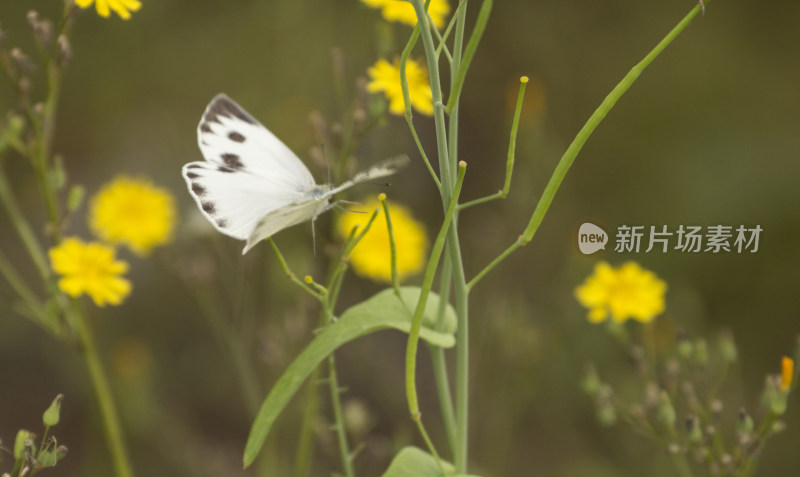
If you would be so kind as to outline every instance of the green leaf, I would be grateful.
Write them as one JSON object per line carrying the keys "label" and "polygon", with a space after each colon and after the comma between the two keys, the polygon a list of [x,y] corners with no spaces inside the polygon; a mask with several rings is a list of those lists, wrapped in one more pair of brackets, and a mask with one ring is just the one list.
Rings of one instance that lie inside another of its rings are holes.
{"label": "green leaf", "polygon": [[[277,381],[264,401],[251,428],[244,452],[244,466],[248,467],[255,459],[261,449],[273,423],[308,376],[322,361],[342,345],[358,337],[383,329],[392,328],[408,333],[411,327],[412,315],[420,294],[420,289],[416,287],[401,287],[401,300],[395,294],[393,289],[387,289],[345,311],[335,323],[324,328],[289,366]],[[428,300],[422,323],[421,338],[436,346],[447,348],[455,345],[456,313],[450,305],[446,307],[442,331],[436,331],[433,326],[437,319],[436,314],[439,304],[439,296],[431,293]]]}
{"label": "green leaf", "polygon": [[430,454],[416,447],[405,447],[398,453],[392,461],[389,467],[382,477],[441,477],[444,475],[451,475],[455,470],[454,466],[448,462],[442,461],[442,466],[447,474],[442,474],[435,458]]}
{"label": "green leaf", "polygon": [[455,474],[455,467],[450,463],[445,461],[441,461],[445,474],[442,474],[442,471],[433,456],[427,452],[415,447],[405,447],[396,455],[389,467],[381,477],[479,477],[474,475],[459,474]]}

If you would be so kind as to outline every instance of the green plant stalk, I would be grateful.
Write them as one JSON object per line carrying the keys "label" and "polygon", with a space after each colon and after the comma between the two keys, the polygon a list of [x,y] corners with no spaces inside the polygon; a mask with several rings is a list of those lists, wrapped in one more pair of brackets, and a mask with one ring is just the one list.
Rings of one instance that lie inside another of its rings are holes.
{"label": "green plant stalk", "polygon": [[458,100],[465,80],[466,74],[479,44],[489,18],[493,3],[493,0],[484,0],[478,15],[474,29],[464,51],[463,62],[459,62],[458,68],[453,67],[456,72],[454,76],[453,86],[447,103],[446,112],[451,113]]}
{"label": "green plant stalk", "polygon": [[[528,79],[527,77],[522,77],[520,81],[520,87],[519,91],[511,128],[507,158],[506,167],[506,174],[503,189],[494,194],[464,203],[459,206],[459,210],[461,210],[496,199],[503,199],[507,197],[510,191],[511,182],[515,160],[515,146],[525,89]],[[456,107],[453,111],[457,111],[457,102]]]}
{"label": "green plant stalk", "polygon": [[3,204],[11,222],[32,260],[44,282],[50,278],[50,271],[43,251],[30,225],[21,212],[12,191],[4,170],[0,166],[0,200]]}
{"label": "green plant stalk", "polygon": [[[458,234],[458,211],[457,209],[447,237],[447,253],[452,273],[456,313],[458,320],[456,357],[456,407],[454,440],[452,444],[452,452],[457,472],[466,473],[468,454],[469,392],[469,341],[468,296]],[[458,130],[460,90],[454,94],[457,79],[452,71],[459,71],[462,65],[462,53],[466,19],[467,0],[461,0],[456,17],[456,30],[454,38],[454,60],[451,68],[451,98],[453,105],[449,117],[449,160],[455,163],[457,159],[458,147]],[[449,419],[444,415],[445,422]]]}
{"label": "green plant stalk", "polygon": [[396,246],[394,238],[392,224],[388,204],[386,200],[385,194],[380,194],[380,201],[385,215],[389,239],[390,251],[391,273],[392,285],[397,296],[400,296],[400,291],[399,278],[397,268],[397,259]]}
{"label": "green plant stalk", "polygon": [[307,477],[309,470],[313,452],[314,420],[319,408],[319,396],[316,385],[320,378],[321,371],[321,367],[317,366],[309,377],[307,387],[307,392],[303,414],[301,433],[298,442],[294,468],[294,477]]}
{"label": "green plant stalk", "polygon": [[336,370],[334,353],[328,357],[329,383],[331,394],[331,399],[334,415],[336,432],[337,434],[340,454],[344,472],[346,477],[355,477],[354,467],[353,469],[352,457],[349,448],[340,398],[340,390]]}
{"label": "green plant stalk", "polygon": [[448,231],[453,218],[464,177],[466,168],[466,163],[462,161],[459,165],[459,172],[450,205],[446,211],[442,226],[433,245],[427,264],[421,288],[420,297],[413,315],[406,353],[406,394],[412,420],[416,422],[434,457],[439,461],[438,453],[428,439],[422,424],[416,387],[416,358],[423,315],[432,286],[437,267],[443,251]]}
{"label": "green plant stalk", "polygon": [[23,279],[18,274],[1,250],[0,252],[0,273],[5,279],[12,289],[22,301],[28,313],[26,315],[39,326],[48,332],[55,336],[60,336],[60,330],[51,323],[46,310],[41,304],[36,296],[30,289]]}
{"label": "green plant stalk", "polygon": [[420,141],[413,123],[413,116],[411,108],[410,95],[406,74],[407,60],[416,43],[420,33],[419,25],[416,25],[401,55],[399,66],[401,81],[401,89],[404,99],[405,110],[404,115],[416,145],[431,176],[441,194],[441,183],[434,170]]}
{"label": "green plant stalk", "polygon": [[75,326],[81,347],[81,352],[86,362],[99,406],[101,414],[108,447],[111,454],[113,466],[117,477],[133,477],[133,472],[122,432],[117,410],[108,381],[99,358],[93,334],[84,314],[76,308],[77,303],[73,301],[73,307],[71,311],[71,321]]}
{"label": "green plant stalk", "polygon": [[619,99],[623,96],[634,83],[645,69],[691,22],[703,9],[702,5],[697,5],[638,63],[631,69],[606,97],[586,122],[562,156],[545,188],[529,222],[522,235],[510,246],[473,278],[469,282],[467,286],[469,290],[477,283],[490,271],[518,248],[527,244],[533,238],[565,176],[583,146],[594,131],[611,110]]}
{"label": "green plant stalk", "polygon": [[[444,348],[429,346],[432,358],[433,371],[443,422],[449,445],[451,458],[455,455],[456,435],[456,428],[455,411],[453,405],[453,400],[449,382],[449,375]],[[440,298],[437,313],[437,319],[436,330],[443,330],[445,313],[449,300],[452,277],[452,265],[448,254],[444,254],[443,262],[440,277],[439,294]]]}
{"label": "green plant stalk", "polygon": [[290,281],[298,286],[318,300],[322,303],[324,299],[322,295],[313,290],[304,282],[297,278],[297,276],[292,272],[274,240],[271,237],[266,239],[266,240],[271,246],[282,270]]}

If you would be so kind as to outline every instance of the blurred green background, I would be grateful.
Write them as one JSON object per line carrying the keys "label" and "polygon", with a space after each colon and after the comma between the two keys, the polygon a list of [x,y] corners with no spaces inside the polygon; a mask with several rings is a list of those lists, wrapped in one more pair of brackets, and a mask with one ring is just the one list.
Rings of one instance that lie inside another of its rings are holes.
{"label": "blurred green background", "polygon": [[[732,411],[743,405],[755,410],[765,373],[777,373],[781,355],[793,353],[798,332],[800,131],[800,1],[766,0],[757,2],[715,1],[646,71],[596,131],[576,160],[533,242],[493,271],[471,295],[471,471],[486,476],[674,476],[665,452],[624,426],[604,430],[597,424],[591,403],[578,386],[584,363],[592,360],[613,379],[630,379],[622,351],[601,327],[591,326],[571,293],[601,258],[615,264],[634,258],[669,283],[664,329],[685,328],[694,336],[710,336],[727,327],[735,334],[741,357],[725,402]],[[340,116],[332,73],[331,48],[342,49],[347,94],[377,58],[399,55],[411,28],[383,22],[378,12],[357,2],[147,1],[130,21],[99,18],[93,10],[81,11],[72,36],[73,59],[65,75],[56,141],[72,182],[84,184],[90,193],[119,173],[146,176],[175,193],[182,216],[175,242],[144,261],[122,252],[132,266],[133,293],[121,308],[89,309],[123,413],[135,467],[139,475],[256,475],[240,469],[240,456],[251,420],[228,356],[191,295],[199,289],[219,298],[227,326],[250,340],[242,344],[263,385],[262,395],[310,338],[317,319],[317,306],[282,277],[272,253],[263,245],[241,259],[241,243],[214,233],[198,216],[178,171],[184,163],[200,159],[195,129],[206,103],[220,91],[232,96],[304,159],[318,142],[308,118],[319,110],[333,129]],[[694,6],[693,1],[498,1],[466,82],[461,107],[460,158],[469,163],[462,199],[493,193],[502,185],[509,127],[520,74],[531,76],[517,144],[517,166],[509,199],[466,211],[459,222],[467,276],[472,276],[521,234],[555,164],[580,127],[615,84]],[[2,305],[0,325],[0,437],[6,443],[20,427],[39,430],[41,414],[57,392],[66,395],[57,435],[71,452],[51,475],[109,475],[110,467],[86,370],[78,355]],[[402,380],[405,335],[387,331],[350,343],[336,356],[346,399],[369,414],[369,425],[353,439],[366,445],[356,462],[361,475],[379,475],[398,447],[418,440],[407,413]],[[764,231],[756,254],[617,253],[611,250],[583,257],[574,245],[578,226],[589,219],[614,231],[618,225],[760,225]],[[393,117],[369,133],[355,153],[362,166],[398,153],[409,153],[414,165],[391,180],[390,198],[408,204],[433,233],[441,218],[441,204],[402,119]],[[787,416],[788,429],[766,446],[758,476],[797,476],[800,419],[795,398]],[[0,23],[8,35],[4,43],[34,52],[25,14],[32,7],[49,19],[59,15],[60,1],[2,1]],[[314,257],[308,224],[281,233],[277,239],[297,275],[321,273],[331,244],[321,240]],[[275,475],[290,475],[303,404],[295,401],[279,420],[266,449]],[[4,164],[32,223],[44,223],[43,205],[29,166],[13,158]],[[339,467],[334,435],[320,421],[312,475],[327,475]],[[444,448],[432,381],[424,355],[420,383],[426,419]],[[5,217],[1,215],[0,244],[32,281],[36,277]],[[380,286],[349,275],[339,309],[373,295]],[[416,114],[415,123],[432,158],[435,150],[432,120]],[[8,82],[0,84],[0,112],[15,107]],[[82,217],[70,223],[70,233],[90,237]],[[179,279],[183,274],[203,282],[193,290]],[[309,166],[320,183],[327,176],[324,168]],[[329,225],[328,216],[318,222],[317,241]],[[468,17],[474,19],[479,3],[471,2]],[[377,193],[368,185],[354,195]]]}

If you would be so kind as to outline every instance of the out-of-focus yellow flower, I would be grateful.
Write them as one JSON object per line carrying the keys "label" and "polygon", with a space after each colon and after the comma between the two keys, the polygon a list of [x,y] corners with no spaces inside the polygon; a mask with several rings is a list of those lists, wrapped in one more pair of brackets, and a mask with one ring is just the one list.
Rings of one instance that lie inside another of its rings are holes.
{"label": "out-of-focus yellow flower", "polygon": [[[366,87],[370,93],[383,92],[389,102],[389,112],[396,115],[404,115],[405,108],[401,85],[401,79],[399,65],[399,59],[395,60],[393,64],[381,58],[373,66],[368,68],[367,73],[371,80]],[[427,69],[419,63],[409,58],[406,64],[406,77],[408,82],[411,105],[420,113],[429,116],[433,114],[432,94],[429,83]]]}
{"label": "out-of-focus yellow flower", "polygon": [[128,269],[127,262],[115,260],[113,248],[96,242],[86,243],[77,238],[66,238],[56,247],[50,249],[49,254],[52,269],[62,277],[58,283],[58,287],[67,294],[73,297],[77,297],[83,294],[89,295],[98,306],[102,307],[107,304],[119,305],[130,292],[132,287],[129,281],[121,277]]}
{"label": "out-of-focus yellow flower", "polygon": [[124,176],[119,176],[104,186],[92,199],[90,206],[90,225],[94,233],[104,241],[114,244],[124,244],[138,255],[147,255],[153,247],[165,244],[171,240],[176,215],[173,196],[167,190],[154,186],[149,180],[135,179]]}
{"label": "out-of-focus yellow flower", "polygon": [[130,12],[138,11],[141,7],[141,4],[139,0],[75,0],[76,5],[84,9],[89,7],[94,3],[98,14],[103,17],[108,18],[111,10],[112,10],[120,16],[124,20],[128,20],[131,16]]}
{"label": "out-of-focus yellow flower", "polygon": [[[401,0],[360,0],[369,7],[382,10],[382,15],[386,21],[403,23],[414,27],[417,23],[417,16],[413,6],[409,1]],[[435,26],[440,29],[444,27],[446,18],[450,11],[450,6],[447,0],[431,0],[428,10],[428,12]]]}
{"label": "out-of-focus yellow flower", "polygon": [[788,391],[790,388],[792,383],[794,371],[794,362],[791,358],[784,356],[782,359],[781,385],[780,386],[783,391]]}
{"label": "out-of-focus yellow flower", "polygon": [[[356,226],[363,227],[367,222],[376,208],[381,210],[367,233],[357,245],[351,254],[350,263],[355,272],[377,282],[391,282],[391,251],[385,214],[379,201],[373,198],[362,205],[351,207],[355,211],[362,211],[367,213],[342,213],[336,221],[336,230],[342,238],[348,237],[352,228]],[[419,272],[425,263],[428,246],[426,230],[423,224],[415,220],[410,210],[406,207],[387,200],[389,208],[396,250],[398,276],[401,280],[405,277]]]}
{"label": "out-of-focus yellow flower", "polygon": [[583,284],[575,289],[575,295],[581,305],[589,309],[588,318],[590,322],[597,323],[605,321],[610,313],[615,322],[622,322],[631,318],[641,322],[648,322],[665,310],[664,295],[668,286],[653,273],[642,268],[635,262],[630,261],[615,269],[605,262],[601,262],[596,265],[593,275],[587,278]]}

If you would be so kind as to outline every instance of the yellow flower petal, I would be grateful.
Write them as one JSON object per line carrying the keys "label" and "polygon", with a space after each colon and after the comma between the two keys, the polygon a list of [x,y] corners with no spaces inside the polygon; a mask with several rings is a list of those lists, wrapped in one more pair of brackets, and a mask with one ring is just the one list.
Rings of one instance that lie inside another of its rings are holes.
{"label": "yellow flower petal", "polygon": [[609,313],[616,322],[623,322],[629,319],[633,319],[642,322],[649,322],[656,316],[664,312],[665,306],[664,296],[667,288],[666,283],[661,280],[653,273],[643,269],[636,262],[628,262],[615,269],[605,262],[600,262],[595,267],[593,275],[587,278],[582,285],[576,287],[574,294],[581,305],[589,309],[589,321],[595,323],[604,321]]}
{"label": "yellow flower petal", "polygon": [[128,267],[127,263],[115,259],[113,249],[105,245],[96,242],[86,243],[76,238],[67,238],[62,241],[60,245],[51,249],[49,253],[52,269],[62,277],[58,282],[59,289],[70,296],[77,297],[85,294],[91,297],[95,304],[102,307],[107,304],[118,305],[130,294],[132,286],[129,281],[119,276],[127,271]]}
{"label": "yellow flower petal", "polygon": [[118,176],[99,191],[92,199],[90,205],[90,227],[97,236],[106,242],[125,245],[140,256],[147,255],[154,247],[166,244],[171,240],[176,216],[173,196],[166,190],[155,186],[147,180]]}
{"label": "yellow flower petal", "polygon": [[[404,115],[405,107],[401,84],[401,79],[398,59],[392,64],[381,58],[373,66],[368,68],[367,73],[371,80],[367,85],[367,91],[372,93],[383,92],[389,102],[389,112],[396,115]],[[412,107],[422,114],[431,116],[433,111],[432,95],[429,82],[427,69],[419,63],[409,58],[406,64],[406,77],[409,88],[409,95]]]}
{"label": "yellow flower petal", "polygon": [[[381,210],[367,233],[354,249],[349,261],[350,265],[356,273],[378,282],[391,283],[391,252],[387,225],[383,209],[379,201],[373,199],[351,209],[367,213],[343,213],[337,218],[336,229],[341,238],[347,238],[354,226],[363,227],[369,219],[375,208]],[[424,225],[415,220],[409,209],[399,204],[389,201],[388,203],[396,249],[398,278],[402,279],[421,270],[427,259],[428,241]]]}
{"label": "yellow flower petal", "polygon": [[141,8],[141,4],[139,0],[75,0],[76,5],[84,9],[90,7],[94,2],[97,14],[105,18],[110,17],[110,11],[112,10],[125,21],[131,18],[130,12],[137,11]]}

